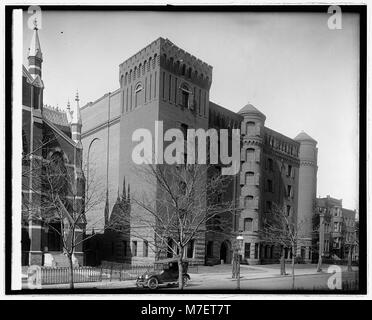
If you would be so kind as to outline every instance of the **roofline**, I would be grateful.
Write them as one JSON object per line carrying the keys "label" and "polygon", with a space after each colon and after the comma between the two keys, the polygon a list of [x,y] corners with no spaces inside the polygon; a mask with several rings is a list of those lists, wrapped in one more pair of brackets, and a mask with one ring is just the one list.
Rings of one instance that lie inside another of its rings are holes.
{"label": "roofline", "polygon": [[56,127],[57,126],[48,120],[44,118],[43,117],[43,121],[48,125],[58,134],[63,138],[69,143],[75,147],[78,148],[82,148],[70,138],[67,136],[66,135],[63,131]]}
{"label": "roofline", "polygon": [[103,95],[95,100],[96,101],[86,103],[84,106],[80,107],[80,111],[88,107],[97,103],[105,98],[110,94],[110,96],[112,96],[118,94],[120,92],[121,88],[119,87],[120,88],[116,89],[112,92],[108,92]]}

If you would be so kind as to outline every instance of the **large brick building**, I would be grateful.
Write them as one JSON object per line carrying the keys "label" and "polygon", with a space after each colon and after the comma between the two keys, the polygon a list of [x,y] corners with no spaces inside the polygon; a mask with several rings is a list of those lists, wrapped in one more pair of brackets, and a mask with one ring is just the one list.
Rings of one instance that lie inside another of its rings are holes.
{"label": "large brick building", "polygon": [[[131,158],[132,150],[136,143],[132,141],[132,133],[139,128],[149,129],[154,136],[156,120],[163,121],[164,131],[170,128],[216,129],[225,129],[240,128],[242,137],[241,146],[241,172],[234,176],[223,199],[236,201],[236,208],[242,208],[239,216],[232,217],[223,227],[228,227],[229,233],[208,231],[193,241],[192,258],[198,263],[230,263],[236,235],[240,232],[244,238],[243,259],[248,263],[270,262],[278,258],[278,249],[272,244],[262,243],[258,231],[262,226],[262,216],[275,203],[284,207],[289,215],[294,215],[298,221],[306,221],[306,227],[302,229],[302,240],[296,252],[309,262],[311,255],[312,218],[316,192],[317,156],[316,141],[303,132],[293,139],[285,136],[265,126],[265,116],[251,104],[246,105],[237,114],[210,101],[209,92],[212,82],[212,67],[180,48],[167,39],[159,38],[119,65],[119,88],[86,105],[81,108],[83,123],[82,141],[85,158],[89,159],[89,166],[94,168],[98,180],[105,182],[102,190],[107,196],[106,203],[95,209],[91,218],[95,226],[86,232],[104,232],[105,226],[109,220],[109,215],[119,200],[118,194],[127,194],[123,181],[130,185],[130,192],[136,194],[146,191],[151,191],[151,186],[140,180]],[[153,238],[154,234],[144,227],[143,234],[139,237],[130,234],[128,239],[116,241],[103,245],[112,249],[103,254],[104,259],[127,261],[134,263],[148,263],[159,257],[147,247],[146,237]],[[132,206],[130,215],[138,217],[142,213]]]}
{"label": "large brick building", "polygon": [[[78,206],[82,205],[84,193],[84,175],[82,169],[82,145],[80,139],[81,130],[82,126],[79,107],[79,99],[77,94],[75,103],[71,111],[69,103],[66,111],[44,105],[43,98],[44,84],[42,78],[42,66],[43,58],[36,23],[28,54],[28,69],[23,65],[22,120],[22,137],[23,143],[22,166],[22,265],[43,265],[47,253],[55,265],[67,265],[67,259],[63,254],[61,221],[54,217],[53,212],[47,212],[48,208],[45,205],[45,195],[50,193],[50,185],[45,184],[46,169],[48,165],[52,163],[75,179],[69,183],[76,183],[76,201]],[[59,195],[68,210],[72,210],[72,198],[68,186],[58,185],[61,191]],[[75,247],[75,257],[79,264],[83,264],[83,255],[82,244]],[[85,223],[83,219],[76,227],[76,237],[83,237]],[[64,184],[67,180],[61,180],[57,182],[57,178],[51,183],[56,184]],[[54,172],[47,177],[52,181]]]}

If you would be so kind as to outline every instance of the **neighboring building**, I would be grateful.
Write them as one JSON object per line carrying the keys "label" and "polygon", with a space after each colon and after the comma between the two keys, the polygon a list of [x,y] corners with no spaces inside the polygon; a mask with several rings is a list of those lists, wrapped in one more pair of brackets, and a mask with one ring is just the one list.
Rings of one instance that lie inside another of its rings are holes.
{"label": "neighboring building", "polygon": [[[59,265],[66,264],[68,259],[62,254],[61,224],[58,219],[47,223],[34,218],[47,209],[42,205],[42,195],[49,190],[42,182],[40,178],[45,170],[45,164],[52,161],[62,169],[73,173],[76,178],[78,202],[82,202],[84,191],[84,177],[82,169],[82,147],[80,139],[81,125],[78,94],[72,113],[68,104],[68,112],[49,107],[43,104],[43,95],[44,85],[42,79],[42,65],[43,57],[37,30],[36,21],[31,43],[28,54],[28,68],[23,66],[22,119],[22,138],[23,142],[22,169],[22,265],[44,265],[44,255],[48,252]],[[81,245],[76,247],[75,256],[80,265],[84,259]],[[83,220],[76,230],[77,237],[82,237],[85,224]],[[69,201],[69,194],[59,196],[64,197]]]}
{"label": "neighboring building", "polygon": [[[342,199],[336,199],[329,196],[322,198],[316,198],[317,213],[321,211],[324,215],[324,228],[320,229],[323,234],[321,238],[323,239],[323,253],[325,257],[340,259],[347,259],[348,251],[351,245],[352,247],[352,256],[353,260],[358,260],[358,244],[356,224],[356,211],[354,211],[342,208]],[[317,234],[315,235],[318,240]],[[318,245],[317,241],[316,245]]]}
{"label": "neighboring building", "polygon": [[[265,116],[252,105],[248,103],[238,114],[209,101],[209,92],[212,81],[212,67],[206,63],[179,48],[167,39],[159,38],[125,61],[119,67],[119,78],[120,88],[82,107],[84,126],[82,136],[85,158],[89,158],[89,166],[96,168],[97,179],[105,182],[101,190],[107,194],[107,201],[93,212],[94,232],[103,232],[109,220],[109,214],[117,202],[117,189],[121,193],[124,179],[130,184],[133,193],[151,193],[155,200],[156,190],[139,178],[131,158],[132,149],[137,143],[132,141],[132,133],[139,128],[149,129],[154,137],[155,121],[162,119],[165,131],[170,128],[179,128],[184,131],[189,128],[201,128],[206,130],[210,128],[223,129],[241,128],[242,137],[241,162],[241,173],[232,178],[231,186],[221,199],[236,201],[236,206],[245,208],[239,215],[226,222],[226,216],[219,216],[206,226],[208,231],[192,242],[192,248],[187,248],[188,256],[198,263],[230,263],[236,236],[240,231],[244,238],[243,260],[249,263],[269,262],[278,260],[279,250],[272,244],[262,243],[257,231],[262,227],[262,216],[275,203],[283,206],[288,213],[309,224],[303,231],[303,239],[295,254],[300,255],[308,262],[311,258],[311,224],[316,192],[317,154],[316,141],[304,133],[300,133],[296,138],[292,139],[265,127]],[[163,257],[167,253],[153,252],[146,249],[146,236],[153,240],[154,234],[144,229],[140,238],[131,234],[129,248],[124,249],[132,263],[148,263]],[[138,217],[142,214],[138,208],[131,206],[131,217]],[[291,254],[288,249],[288,259]]]}

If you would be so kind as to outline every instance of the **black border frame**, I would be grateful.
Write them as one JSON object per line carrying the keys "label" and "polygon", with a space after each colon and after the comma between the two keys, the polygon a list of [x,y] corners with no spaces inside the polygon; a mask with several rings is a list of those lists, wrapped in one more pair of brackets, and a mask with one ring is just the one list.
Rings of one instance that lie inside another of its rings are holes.
{"label": "black border frame", "polygon": [[[11,290],[11,259],[12,237],[12,177],[12,82],[13,78],[12,69],[12,10],[17,9],[27,10],[29,6],[5,5],[5,12],[5,97],[5,185],[6,189],[5,198],[5,294],[9,295],[80,294],[191,294],[272,294],[276,295],[283,294],[313,294],[330,295],[339,294],[344,295],[367,294],[367,200],[366,196],[367,176],[366,166],[367,162],[366,152],[367,148],[367,63],[367,5],[340,5],[342,13],[357,13],[360,17],[360,25],[359,35],[360,53],[359,60],[360,64],[359,91],[359,219],[360,223],[359,266],[359,289],[354,291],[333,291],[299,290],[291,291],[281,290],[183,290],[183,292],[164,289],[156,292],[126,289],[67,289]],[[126,6],[110,5],[106,6],[98,5],[49,5],[41,6],[42,10],[77,11],[140,11],[193,12],[267,12],[326,13],[329,6],[334,4],[327,5],[225,5],[221,6],[211,5],[192,6],[176,5],[168,5]]]}

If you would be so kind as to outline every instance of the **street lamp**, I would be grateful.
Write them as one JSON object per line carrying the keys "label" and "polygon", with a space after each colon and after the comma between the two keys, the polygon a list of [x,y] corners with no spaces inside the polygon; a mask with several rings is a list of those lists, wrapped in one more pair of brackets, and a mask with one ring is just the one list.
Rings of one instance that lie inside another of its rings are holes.
{"label": "street lamp", "polygon": [[244,239],[242,235],[238,235],[236,238],[238,246],[237,251],[238,251],[237,258],[237,288],[239,291],[240,287],[240,255],[242,248],[244,240]]}
{"label": "street lamp", "polygon": [[320,220],[319,225],[319,255],[318,259],[317,272],[321,272],[322,271],[321,266],[322,268],[322,259],[324,248],[324,213],[322,208],[318,208]]}

